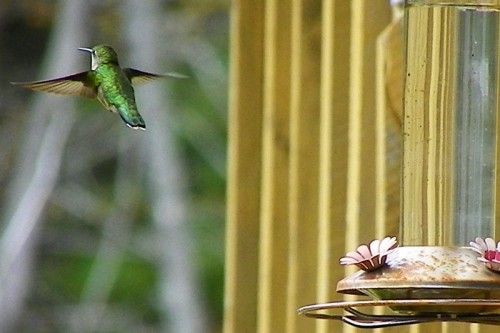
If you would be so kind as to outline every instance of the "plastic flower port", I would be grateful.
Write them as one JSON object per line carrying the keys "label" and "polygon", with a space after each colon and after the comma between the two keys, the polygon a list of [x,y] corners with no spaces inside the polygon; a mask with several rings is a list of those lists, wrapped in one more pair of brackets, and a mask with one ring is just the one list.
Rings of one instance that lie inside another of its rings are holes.
{"label": "plastic flower port", "polygon": [[355,265],[359,268],[365,271],[372,271],[386,264],[387,256],[390,252],[397,247],[397,242],[396,237],[387,237],[382,240],[373,240],[368,246],[364,244],[359,246],[355,252],[350,252],[340,259],[340,264],[345,265]]}
{"label": "plastic flower port", "polygon": [[479,261],[484,263],[486,267],[495,272],[500,272],[500,241],[497,245],[492,238],[487,238],[483,240],[482,238],[476,238],[474,242],[469,242],[473,250],[481,255],[481,257],[477,257]]}

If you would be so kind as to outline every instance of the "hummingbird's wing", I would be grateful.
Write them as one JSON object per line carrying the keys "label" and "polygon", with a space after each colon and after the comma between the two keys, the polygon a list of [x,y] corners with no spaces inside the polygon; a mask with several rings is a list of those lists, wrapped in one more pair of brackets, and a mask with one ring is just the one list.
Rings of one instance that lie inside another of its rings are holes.
{"label": "hummingbird's wing", "polygon": [[157,79],[164,78],[171,78],[184,79],[189,78],[182,74],[172,72],[163,74],[158,74],[150,73],[130,68],[124,68],[123,70],[125,74],[129,79],[133,85],[137,85],[147,83]]}
{"label": "hummingbird's wing", "polygon": [[87,71],[59,78],[41,81],[25,82],[12,82],[12,84],[38,91],[67,95],[77,95],[89,98],[95,98],[97,94],[93,84],[92,83],[92,77],[93,73],[91,71]]}

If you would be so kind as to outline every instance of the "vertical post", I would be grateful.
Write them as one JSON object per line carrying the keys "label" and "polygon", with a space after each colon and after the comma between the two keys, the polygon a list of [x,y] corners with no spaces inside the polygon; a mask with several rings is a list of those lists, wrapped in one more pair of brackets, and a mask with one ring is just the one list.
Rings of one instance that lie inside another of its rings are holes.
{"label": "vertical post", "polygon": [[[344,255],[346,226],[344,222],[346,212],[348,127],[349,113],[345,111],[349,109],[350,37],[351,5],[348,1],[340,0],[324,0],[322,7],[322,27],[321,36],[322,40],[321,57],[320,121],[319,182],[319,201],[317,287],[317,302],[326,302],[336,299],[335,287],[337,282],[344,277],[344,271],[338,268],[338,258]],[[335,321],[316,320],[316,333],[341,332],[344,324]]]}
{"label": "vertical post", "polygon": [[261,239],[259,244],[258,323],[258,333],[285,332],[287,313],[288,252],[289,246],[289,197],[288,193],[289,185],[289,110],[290,88],[289,84],[290,72],[290,20],[291,6],[290,2],[274,0],[265,1],[264,40],[264,49],[262,55],[264,62],[264,75],[262,141],[262,177],[260,182],[262,191],[260,220],[261,230]]}
{"label": "vertical post", "polygon": [[262,92],[262,79],[263,25],[264,13],[262,1],[240,0],[232,7],[231,20],[231,70],[230,83],[228,168],[226,250],[226,263],[224,333],[257,332],[258,253],[259,241],[260,188],[261,170]]}
{"label": "vertical post", "polygon": [[291,35],[291,76],[290,85],[291,89],[290,110],[290,133],[289,210],[290,214],[289,227],[290,242],[289,247],[289,276],[287,298],[289,316],[287,322],[286,332],[292,333],[299,332],[311,332],[315,328],[315,323],[296,316],[296,309],[312,299],[316,299],[316,285],[318,260],[317,256],[318,230],[319,172],[320,104],[321,50],[321,2],[316,0],[292,0]]}
{"label": "vertical post", "polygon": [[401,132],[403,107],[404,57],[405,52],[403,15],[404,11],[404,0],[399,0],[398,4],[393,5],[393,20],[379,36],[377,40],[376,92],[376,131],[377,135],[376,146],[376,190],[375,194],[376,208],[376,238],[381,239],[389,235],[394,236],[399,234],[401,182],[402,144]]}

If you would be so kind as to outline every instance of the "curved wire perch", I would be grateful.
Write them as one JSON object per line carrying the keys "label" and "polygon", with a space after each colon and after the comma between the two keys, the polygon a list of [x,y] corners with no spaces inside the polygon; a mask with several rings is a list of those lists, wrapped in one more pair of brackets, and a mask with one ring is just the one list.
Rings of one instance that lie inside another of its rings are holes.
{"label": "curved wire perch", "polygon": [[403,319],[402,316],[394,315],[376,315],[366,314],[356,310],[352,308],[345,308],[344,310],[352,314],[354,316],[343,316],[342,321],[356,327],[361,328],[380,328],[398,326],[414,324],[422,323],[428,321],[422,321],[418,319],[412,317],[411,319]]}
{"label": "curved wire perch", "polygon": [[[298,313],[305,316],[318,319],[338,320],[358,328],[380,328],[424,323],[435,322],[461,322],[494,325],[500,325],[500,314],[495,313],[474,313],[424,312],[428,306],[451,306],[459,308],[464,306],[473,307],[475,306],[483,312],[485,308],[494,311],[500,307],[500,300],[468,299],[420,299],[418,300],[381,300],[341,302],[335,302],[310,305],[299,308]],[[366,314],[355,309],[357,307],[374,307],[376,306],[411,306],[415,308],[422,307],[422,313],[409,314],[405,315],[378,315]],[[340,315],[325,313],[321,313],[318,311],[335,310],[342,309],[352,315]]]}

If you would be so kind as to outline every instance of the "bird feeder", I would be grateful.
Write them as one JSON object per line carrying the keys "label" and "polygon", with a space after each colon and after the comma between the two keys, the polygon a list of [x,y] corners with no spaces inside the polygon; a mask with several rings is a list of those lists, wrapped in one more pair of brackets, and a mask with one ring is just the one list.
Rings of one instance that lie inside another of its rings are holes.
{"label": "bird feeder", "polygon": [[[493,239],[498,231],[494,228],[500,213],[500,67],[499,51],[500,31],[500,0],[447,1],[443,0],[406,0],[405,5],[406,68],[404,87],[402,193],[400,228],[401,246],[396,248],[383,247],[382,242],[363,247],[347,255],[345,260],[361,267],[364,259],[369,261],[368,268],[338,282],[337,291],[341,293],[370,296],[371,300],[310,305],[299,309],[299,313],[316,318],[341,320],[355,326],[372,328],[428,322],[446,322],[452,321],[500,325],[500,244],[496,245]],[[394,315],[368,315],[355,308],[376,306],[390,307]],[[344,309],[349,315],[330,314],[331,309]]]}

